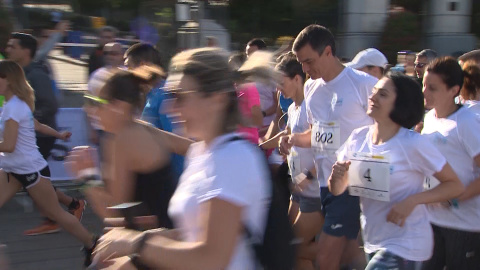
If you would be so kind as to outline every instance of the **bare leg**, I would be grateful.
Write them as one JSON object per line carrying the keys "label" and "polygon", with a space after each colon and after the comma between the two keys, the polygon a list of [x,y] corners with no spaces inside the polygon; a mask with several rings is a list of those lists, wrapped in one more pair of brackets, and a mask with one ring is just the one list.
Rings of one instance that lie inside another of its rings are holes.
{"label": "bare leg", "polygon": [[67,207],[69,207],[71,202],[72,202],[73,198],[67,195],[63,192],[57,188],[55,191],[58,198],[58,201],[62,204]]}
{"label": "bare leg", "polygon": [[[314,270],[313,262],[315,259],[315,254],[311,254],[312,246],[312,239],[320,232],[323,225],[324,221],[323,215],[319,212],[306,213],[300,212],[299,213],[293,227],[297,237],[303,239],[303,241],[299,248],[297,256],[297,269],[303,269],[307,270],[310,269]],[[313,246],[316,246],[314,243]],[[315,251],[315,247],[313,248]]]}
{"label": "bare leg", "polygon": [[318,246],[319,247],[316,260],[318,268],[324,270],[338,270],[340,267],[341,259],[344,251],[347,245],[348,239],[344,236],[340,237],[329,235],[324,232],[322,232],[319,239]]}
{"label": "bare leg", "polygon": [[7,174],[4,170],[0,169],[0,208],[7,202],[20,190],[22,186],[21,183],[12,177],[9,178],[11,179],[7,179]]}
{"label": "bare leg", "polygon": [[49,218],[57,222],[64,229],[82,242],[87,247],[93,246],[93,235],[88,232],[81,224],[76,217],[63,210],[60,206],[54,190],[50,181],[42,177],[41,177],[38,183],[32,187],[28,189],[28,191],[31,197],[44,214]]}

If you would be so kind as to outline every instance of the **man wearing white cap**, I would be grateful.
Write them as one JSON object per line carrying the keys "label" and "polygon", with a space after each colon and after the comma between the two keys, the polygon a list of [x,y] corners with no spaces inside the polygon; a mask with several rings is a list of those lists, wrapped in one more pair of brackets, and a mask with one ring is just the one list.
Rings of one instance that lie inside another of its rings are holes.
{"label": "man wearing white cap", "polygon": [[379,79],[383,77],[385,69],[388,63],[387,58],[378,50],[374,48],[369,48],[359,52],[350,63],[345,64],[350,67],[364,72],[370,75]]}

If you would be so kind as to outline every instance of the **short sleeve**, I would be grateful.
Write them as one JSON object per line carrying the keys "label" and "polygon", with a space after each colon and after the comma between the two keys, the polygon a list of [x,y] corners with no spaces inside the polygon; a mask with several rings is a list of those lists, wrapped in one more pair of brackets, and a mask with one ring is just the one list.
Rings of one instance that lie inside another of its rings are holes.
{"label": "short sleeve", "polygon": [[6,121],[11,119],[18,123],[22,120],[27,116],[27,112],[25,111],[24,106],[19,106],[21,105],[14,101],[16,100],[11,100],[16,103],[12,104],[7,104],[4,108],[2,114],[3,121],[7,122]]}
{"label": "short sleeve", "polygon": [[447,162],[445,158],[441,153],[429,140],[422,136],[418,136],[415,144],[409,147],[412,151],[407,158],[409,158],[411,165],[414,170],[422,172],[426,176],[431,176],[436,173],[441,171]]}
{"label": "short sleeve", "polygon": [[358,130],[354,130],[344,144],[336,151],[337,161],[344,161],[348,160],[348,153],[351,152],[354,147],[355,142],[354,141],[354,136],[355,138],[358,132],[356,131]]}
{"label": "short sleeve", "polygon": [[248,108],[250,109],[255,106],[260,106],[260,97],[257,89],[255,85],[256,84],[252,84],[246,88],[244,92],[247,96],[246,97],[248,104]]}
{"label": "short sleeve", "polygon": [[[238,153],[235,157],[224,155],[218,155],[214,160],[212,164],[214,166],[212,171],[208,172],[207,178],[206,185],[198,198],[198,202],[204,202],[214,198],[218,198],[232,203],[241,207],[249,205],[255,200],[254,196],[256,195],[255,187],[264,184],[260,181],[265,181],[266,174],[261,169],[261,161],[252,155],[248,155],[240,154],[240,151],[234,151]],[[245,168],[249,168],[247,171]]]}
{"label": "short sleeve", "polygon": [[480,154],[480,135],[478,131],[480,130],[480,117],[472,112],[468,111],[471,117],[471,120],[458,123],[458,135],[460,140],[468,154],[473,160],[476,156]]}

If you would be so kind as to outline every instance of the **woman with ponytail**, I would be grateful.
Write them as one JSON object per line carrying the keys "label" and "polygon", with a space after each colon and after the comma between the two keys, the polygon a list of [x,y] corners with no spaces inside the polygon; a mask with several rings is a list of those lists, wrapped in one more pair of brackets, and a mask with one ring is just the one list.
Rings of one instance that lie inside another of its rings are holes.
{"label": "woman with ponytail", "polygon": [[0,142],[0,193],[0,208],[8,201],[23,187],[28,193],[34,202],[47,217],[56,222],[85,245],[87,264],[95,243],[94,237],[84,228],[76,217],[63,210],[59,205],[57,197],[50,181],[50,171],[47,163],[40,153],[35,142],[35,129],[40,126],[33,117],[34,103],[34,92],[26,80],[22,68],[13,61],[0,60],[0,94],[4,96],[6,102],[0,117],[0,133],[2,138]]}
{"label": "woman with ponytail", "polygon": [[464,63],[462,67],[464,75],[464,81],[462,89],[460,91],[460,99],[461,103],[468,107],[470,109],[477,114],[480,114],[480,106],[479,102],[480,98],[480,68],[475,61],[470,60]]}
{"label": "woman with ponytail", "polygon": [[236,132],[240,120],[234,81],[238,81],[236,74],[242,78],[242,82],[263,79],[271,81],[275,75],[270,62],[271,58],[266,54],[250,58],[236,73],[229,69],[227,52],[217,48],[201,48],[178,53],[172,60],[167,81],[167,86],[175,97],[175,108],[185,122],[186,133],[198,141],[190,146],[186,158],[186,167],[182,175],[177,189],[170,203],[169,212],[177,230],[149,231],[142,233],[134,233],[117,228],[104,236],[94,255],[102,262],[108,262],[110,269],[134,269],[133,265],[143,264],[153,269],[255,269],[256,262],[254,253],[247,240],[245,225],[253,235],[262,237],[266,222],[266,217],[271,194],[267,166],[262,153],[256,146],[243,139]]}

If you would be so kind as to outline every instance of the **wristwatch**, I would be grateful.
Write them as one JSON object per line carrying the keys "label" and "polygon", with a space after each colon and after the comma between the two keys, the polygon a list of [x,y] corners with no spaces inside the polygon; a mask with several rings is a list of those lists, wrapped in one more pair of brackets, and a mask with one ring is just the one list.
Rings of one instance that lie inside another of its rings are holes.
{"label": "wristwatch", "polygon": [[314,178],[314,177],[311,172],[307,169],[304,169],[303,172],[308,180],[313,180]]}

